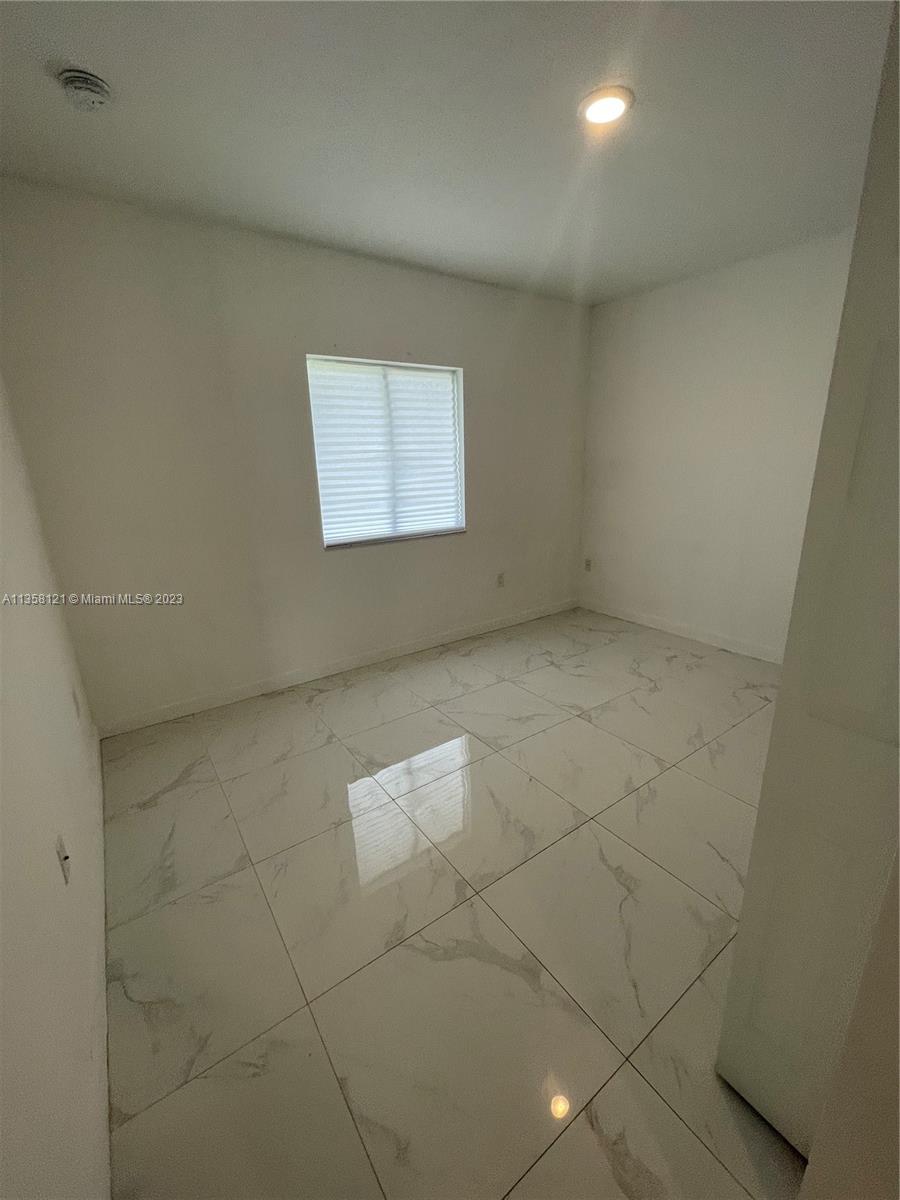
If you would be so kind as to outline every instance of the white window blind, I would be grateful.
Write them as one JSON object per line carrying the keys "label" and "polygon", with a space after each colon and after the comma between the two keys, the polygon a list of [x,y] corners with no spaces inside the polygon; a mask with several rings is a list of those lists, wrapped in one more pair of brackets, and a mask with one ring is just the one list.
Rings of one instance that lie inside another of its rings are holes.
{"label": "white window blind", "polygon": [[324,542],[326,546],[378,540],[389,540],[463,530],[464,526],[462,379],[458,369],[306,356]]}

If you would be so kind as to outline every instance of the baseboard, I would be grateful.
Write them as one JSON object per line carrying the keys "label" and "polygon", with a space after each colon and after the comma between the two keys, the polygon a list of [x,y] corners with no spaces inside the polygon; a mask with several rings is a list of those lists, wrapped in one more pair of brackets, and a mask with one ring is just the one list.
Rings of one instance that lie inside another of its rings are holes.
{"label": "baseboard", "polygon": [[99,728],[101,738],[172,720],[230,703],[286,688],[343,671],[370,665],[406,654],[429,649],[480,634],[517,625],[527,621],[573,608],[577,604],[573,598],[531,608],[490,620],[454,627],[408,642],[380,648],[370,653],[319,663],[249,683],[124,716]]}
{"label": "baseboard", "polygon": [[670,621],[655,614],[646,613],[591,598],[582,598],[579,602],[580,606],[596,612],[605,614],[663,631],[709,644],[778,665],[782,662],[782,653],[771,646],[743,641],[711,630]]}

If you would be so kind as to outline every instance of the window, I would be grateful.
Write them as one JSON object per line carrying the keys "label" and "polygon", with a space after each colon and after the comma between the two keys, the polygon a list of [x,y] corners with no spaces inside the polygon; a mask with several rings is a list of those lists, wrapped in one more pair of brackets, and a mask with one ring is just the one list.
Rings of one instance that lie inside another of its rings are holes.
{"label": "window", "polygon": [[306,356],[324,542],[326,547],[456,532],[465,528],[463,466],[462,373],[459,369],[315,356]]}

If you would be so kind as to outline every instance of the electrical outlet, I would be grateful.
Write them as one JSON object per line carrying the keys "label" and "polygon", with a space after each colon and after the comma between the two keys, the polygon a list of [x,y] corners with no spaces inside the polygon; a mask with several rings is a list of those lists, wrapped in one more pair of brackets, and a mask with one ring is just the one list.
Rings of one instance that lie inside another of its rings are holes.
{"label": "electrical outlet", "polygon": [[502,572],[497,574],[496,583],[497,588],[501,588],[505,587],[505,572]]}
{"label": "electrical outlet", "polygon": [[584,559],[584,572],[592,572],[592,560],[589,556]]}

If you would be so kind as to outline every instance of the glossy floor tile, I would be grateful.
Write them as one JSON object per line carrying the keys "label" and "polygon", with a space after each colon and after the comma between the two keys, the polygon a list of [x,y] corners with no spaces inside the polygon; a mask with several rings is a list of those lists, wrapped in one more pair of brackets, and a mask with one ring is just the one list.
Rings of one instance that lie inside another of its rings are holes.
{"label": "glossy floor tile", "polygon": [[430,704],[454,698],[497,682],[501,676],[487,668],[470,655],[457,651],[451,646],[411,657],[397,672],[396,676],[411,690]]}
{"label": "glossy floor tile", "polygon": [[304,999],[254,870],[249,868],[110,931],[108,942],[108,1006],[111,1109],[118,1120],[134,1115],[303,1005]]}
{"label": "glossy floor tile", "polygon": [[330,742],[334,735],[315,713],[308,696],[296,689],[246,700],[203,714],[199,726],[208,732],[208,752],[220,780],[224,781],[262,767],[268,766]]}
{"label": "glossy floor tile", "polygon": [[180,799],[189,797],[217,782],[217,775],[207,754],[207,742],[191,724],[172,722],[105,739],[101,745],[105,816],[112,817],[127,809],[142,805],[151,805],[163,799]]}
{"label": "glossy floor tile", "polygon": [[511,679],[552,663],[552,655],[522,633],[527,625],[515,625],[508,629],[500,629],[478,637],[466,637],[463,641],[450,643],[448,649],[456,654],[461,655],[502,679]]}
{"label": "glossy floor tile", "polygon": [[716,673],[701,669],[697,672],[665,679],[606,702],[584,713],[584,719],[609,732],[673,763],[701,748],[765,704],[765,700],[751,691],[744,691]]}
{"label": "glossy floor tile", "polygon": [[516,681],[517,685],[549,701],[572,714],[577,715],[608,700],[633,690],[639,682],[625,670],[617,667],[598,666],[591,662],[564,662],[548,666],[519,677]]}
{"label": "glossy floor tile", "polygon": [[483,888],[588,819],[585,814],[499,755],[493,755],[397,799],[401,807],[477,891]]}
{"label": "glossy floor tile", "polygon": [[681,762],[681,769],[753,805],[758,805],[775,709],[774,703],[764,707]]}
{"label": "glossy floor tile", "polygon": [[630,680],[630,687],[650,687],[668,680],[683,678],[703,669],[708,663],[711,648],[706,648],[706,653],[680,639],[660,638],[637,633],[633,633],[616,639],[613,643],[596,648],[569,661],[605,673],[621,672]]}
{"label": "glossy floor tile", "polygon": [[389,795],[395,798],[451,772],[490,753],[490,748],[454,721],[434,709],[430,709],[344,739],[346,747]]}
{"label": "glossy floor tile", "polygon": [[520,632],[526,626],[516,626],[506,630],[501,630],[479,637],[453,643],[450,648],[456,653],[465,656],[478,665],[503,679],[510,679],[551,663],[552,655]]}
{"label": "glossy floor tile", "polygon": [[334,689],[313,694],[310,707],[325,723],[331,731],[339,737],[369,729],[428,707],[428,703],[390,675],[384,675],[346,683]]}
{"label": "glossy floor tile", "polygon": [[621,1056],[521,943],[481,900],[475,897],[313,1003],[313,1012],[377,1172],[388,1197],[440,1200],[498,1200],[557,1134],[559,1123],[551,1108],[555,1097],[564,1097],[575,1113],[621,1063]]}
{"label": "glossy floor tile", "polygon": [[706,657],[707,665],[721,677],[730,681],[734,692],[738,695],[756,696],[767,701],[773,701],[777,698],[782,668],[778,665],[720,649],[716,649]]}
{"label": "glossy floor tile", "polygon": [[302,1195],[321,1200],[380,1200],[382,1194],[355,1129],[308,1009],[294,1014],[113,1133],[111,1151],[114,1194],[122,1200],[281,1200]]}
{"label": "glossy floor tile", "polygon": [[585,631],[603,641],[608,642],[614,641],[624,634],[633,633],[648,632],[647,627],[609,615],[582,608],[576,608],[542,618],[543,623],[551,623],[563,628],[573,628]]}
{"label": "glossy floor tile", "polygon": [[801,1161],[712,1071],[729,940],[734,933],[779,672],[774,666],[587,610],[575,609],[107,739],[102,744],[106,821],[109,1054],[114,1200],[285,1200],[289,1195],[341,1200],[502,1200],[505,1195],[559,1200],[736,1197],[734,1176],[759,1200],[793,1200]]}
{"label": "glossy floor tile", "polygon": [[387,794],[343,745],[334,742],[225,782],[224,789],[251,857],[257,861],[364,813],[388,800]]}
{"label": "glossy floor tile", "polygon": [[308,999],[317,996],[468,897],[472,892],[460,875],[398,807],[390,801],[384,806],[259,863],[259,877]]}
{"label": "glossy floor tile", "polygon": [[567,714],[558,706],[541,698],[509,681],[505,681],[440,704],[440,711],[495,749],[500,749],[565,719]]}
{"label": "glossy floor tile", "polygon": [[543,618],[522,625],[519,630],[523,636],[550,656],[552,662],[564,661],[574,655],[585,653],[596,646],[605,644],[610,639],[604,634],[599,634],[582,625],[576,625],[553,618]]}
{"label": "glossy floor tile", "polygon": [[745,1191],[647,1083],[627,1062],[511,1192],[509,1200],[548,1200],[565,1197],[569,1200],[747,1200]]}
{"label": "glossy floor tile", "polygon": [[597,816],[599,823],[737,919],[740,913],[756,815],[751,806],[674,767]]}
{"label": "glossy floor tile", "polygon": [[732,960],[733,943],[718,956],[647,1038],[633,1056],[632,1063],[706,1145],[757,1200],[794,1200],[799,1190],[805,1161],[762,1117],[716,1074],[715,1065],[724,1002]]}
{"label": "glossy floor tile", "polygon": [[592,820],[495,883],[486,890],[483,897],[625,1054],[632,1050],[731,937],[736,924],[724,912]]}
{"label": "glossy floor tile", "polygon": [[106,877],[107,923],[111,927],[153,910],[170,901],[249,866],[249,858],[221,786],[216,782],[185,798],[174,796],[154,803],[151,807],[131,809],[108,821],[105,830],[107,865]]}
{"label": "glossy floor tile", "polygon": [[587,814],[593,816],[668,768],[668,763],[584,721],[573,718],[504,749],[502,755]]}

